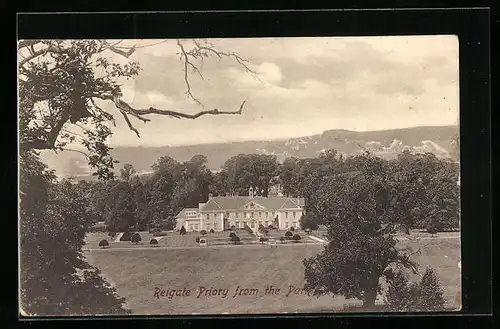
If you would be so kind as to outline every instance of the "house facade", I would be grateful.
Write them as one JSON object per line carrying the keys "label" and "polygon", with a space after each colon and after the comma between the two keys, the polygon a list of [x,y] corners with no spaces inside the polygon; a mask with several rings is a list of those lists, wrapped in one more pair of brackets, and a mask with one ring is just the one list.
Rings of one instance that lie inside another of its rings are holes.
{"label": "house facade", "polygon": [[305,202],[303,198],[294,198],[282,196],[271,196],[267,197],[255,196],[253,188],[249,187],[249,196],[218,196],[214,197],[210,195],[206,203],[200,203],[198,208],[184,208],[176,217],[177,222],[176,229],[179,230],[183,225],[187,231],[196,231],[207,230],[222,231],[231,227],[240,228],[244,228],[246,224],[253,230],[257,230],[260,225],[267,227],[271,225],[280,229],[298,228],[300,220],[303,214]]}

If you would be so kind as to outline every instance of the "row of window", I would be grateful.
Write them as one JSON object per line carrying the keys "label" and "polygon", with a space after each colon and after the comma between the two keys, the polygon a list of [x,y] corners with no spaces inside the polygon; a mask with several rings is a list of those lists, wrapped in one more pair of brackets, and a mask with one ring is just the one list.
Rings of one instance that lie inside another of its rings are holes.
{"label": "row of window", "polygon": [[[206,229],[208,230],[212,229],[217,230],[218,226],[217,223],[207,223],[207,225]],[[199,224],[192,224],[190,225],[189,226],[189,230],[192,231],[198,231],[199,229]],[[267,221],[260,221],[259,220],[258,225],[265,225],[265,227],[269,227],[268,226],[273,224],[273,222]],[[236,221],[235,224],[236,227],[242,228],[248,223],[245,221],[240,222]],[[292,226],[289,226],[289,222],[285,222],[285,228],[293,227],[297,227],[297,222],[292,222]],[[257,223],[253,222],[250,222],[250,227],[254,229]]]}
{"label": "row of window", "polygon": [[[243,212],[243,218],[249,218],[247,217],[254,218],[254,212],[249,212],[250,216],[246,216],[249,214],[247,212]],[[269,217],[269,213],[270,214],[274,217],[276,214],[276,212],[265,212],[265,217]],[[212,218],[216,219],[217,218],[219,214],[217,213],[212,213]],[[292,212],[292,213],[293,218],[297,218],[296,217],[297,212]],[[233,214],[235,214],[235,218],[239,218],[239,212],[237,212]],[[262,217],[263,212],[258,212],[258,217]],[[207,220],[210,219],[210,214],[207,214],[205,215]],[[285,212],[285,218],[289,218],[288,217],[289,212]],[[229,218],[230,214],[228,211],[226,214],[226,218]]]}

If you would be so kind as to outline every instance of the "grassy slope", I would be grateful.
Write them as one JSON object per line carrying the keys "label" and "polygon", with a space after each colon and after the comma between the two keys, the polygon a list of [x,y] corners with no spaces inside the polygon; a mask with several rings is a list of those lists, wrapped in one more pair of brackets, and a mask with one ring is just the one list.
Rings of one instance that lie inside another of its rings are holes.
{"label": "grassy slope", "polygon": [[[327,296],[318,298],[301,295],[285,297],[290,285],[300,286],[304,283],[302,259],[313,255],[321,251],[322,246],[302,244],[296,246],[275,248],[208,248],[176,250],[139,250],[128,252],[113,251],[95,252],[86,253],[90,262],[97,266],[117,289],[119,294],[127,299],[128,305],[135,314],[173,314],[210,313],[219,314],[223,312],[238,313],[313,312],[340,310],[346,301],[341,297],[334,298]],[[436,269],[449,304],[457,306],[456,298],[460,285],[460,276],[457,264],[459,257],[459,239],[445,240],[405,241],[404,244],[413,248],[422,248],[415,258],[422,267],[430,266]],[[190,288],[196,291],[199,286],[230,289],[227,298],[215,297],[175,297],[170,301],[165,297],[158,299],[153,297],[155,287],[164,288]],[[233,299],[232,296],[237,286],[260,289],[258,296],[237,297]],[[263,296],[264,288],[271,284],[282,289],[281,296]]]}

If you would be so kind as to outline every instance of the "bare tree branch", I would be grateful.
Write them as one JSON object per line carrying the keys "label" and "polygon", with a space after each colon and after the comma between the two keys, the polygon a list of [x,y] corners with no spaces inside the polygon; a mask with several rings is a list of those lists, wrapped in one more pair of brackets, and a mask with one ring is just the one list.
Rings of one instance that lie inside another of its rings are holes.
{"label": "bare tree branch", "polygon": [[29,53],[31,54],[23,59],[23,60],[19,61],[19,65],[20,67],[24,65],[35,58],[48,53],[50,52],[57,53],[69,53],[69,51],[65,49],[56,47],[52,45],[49,45],[45,48],[44,48],[34,51],[34,49]]}
{"label": "bare tree branch", "polygon": [[127,115],[124,111],[121,111],[122,114],[130,130],[134,131],[139,138],[140,138],[140,135],[137,129],[133,127]]}
{"label": "bare tree branch", "polygon": [[116,47],[117,44],[121,42],[121,41],[116,43],[113,45],[109,44],[106,40],[100,40],[100,42],[104,45],[104,49],[103,47],[102,51],[107,50],[109,50],[116,54],[120,55],[126,58],[128,58],[135,52],[136,48],[137,47],[133,46],[126,51],[119,49],[119,47]]}
{"label": "bare tree branch", "polygon": [[182,44],[179,40],[177,40],[177,44],[181,50],[182,54],[181,60],[183,57],[184,65],[184,79],[187,89],[186,94],[203,108],[203,104],[191,93],[191,88],[190,83],[188,77],[188,65],[192,67],[196,68],[196,70],[202,78],[203,80],[203,77],[199,71],[189,60],[188,55],[185,50]]}
{"label": "bare tree branch", "polygon": [[88,159],[89,159],[90,155],[82,151],[74,149],[61,147],[60,146],[59,150],[64,151],[69,151],[79,153],[83,155]]}

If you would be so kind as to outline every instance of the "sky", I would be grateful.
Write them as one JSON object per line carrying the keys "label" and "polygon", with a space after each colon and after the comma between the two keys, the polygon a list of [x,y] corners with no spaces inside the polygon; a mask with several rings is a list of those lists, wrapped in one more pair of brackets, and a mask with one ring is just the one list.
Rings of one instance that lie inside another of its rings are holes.
{"label": "sky", "polygon": [[[280,139],[317,134],[330,129],[342,129],[362,131],[391,129],[421,126],[458,125],[459,95],[458,37],[454,36],[391,36],[382,37],[260,38],[214,39],[208,40],[220,51],[233,52],[250,61],[249,66],[258,73],[257,78],[249,74],[233,59],[208,58],[202,62],[193,62],[200,67],[204,80],[195,74],[189,74],[192,93],[203,103],[204,109],[187,97],[182,63],[179,57],[179,49],[175,40],[128,40],[122,43],[143,45],[129,58],[139,62],[142,69],[136,79],[122,82],[123,99],[136,108],[154,107],[192,113],[216,108],[222,111],[237,110],[244,99],[246,104],[242,115],[203,116],[195,120],[182,120],[150,114],[151,122],[145,123],[130,118],[142,137],[137,137],[119,116],[110,142],[112,146],[169,146],[238,141]],[[118,113],[109,101],[105,108],[114,113]],[[187,50],[192,46],[191,40],[182,40]],[[113,60],[124,63],[124,59],[117,56]]]}

